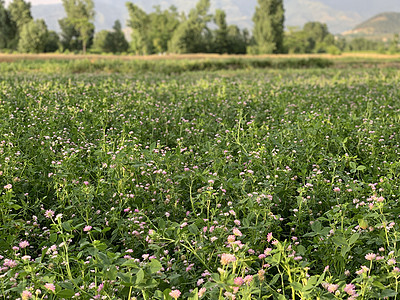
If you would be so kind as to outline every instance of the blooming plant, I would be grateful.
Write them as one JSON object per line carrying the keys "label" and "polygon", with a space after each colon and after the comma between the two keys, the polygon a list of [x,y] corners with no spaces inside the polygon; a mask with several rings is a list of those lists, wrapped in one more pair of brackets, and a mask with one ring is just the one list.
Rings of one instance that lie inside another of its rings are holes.
{"label": "blooming plant", "polygon": [[322,70],[293,70],[227,71],[203,73],[128,75],[130,74],[14,75],[0,74],[0,272],[0,299],[192,299],[399,299],[400,254],[398,244],[400,235],[399,176],[400,91],[398,70],[384,69]]}

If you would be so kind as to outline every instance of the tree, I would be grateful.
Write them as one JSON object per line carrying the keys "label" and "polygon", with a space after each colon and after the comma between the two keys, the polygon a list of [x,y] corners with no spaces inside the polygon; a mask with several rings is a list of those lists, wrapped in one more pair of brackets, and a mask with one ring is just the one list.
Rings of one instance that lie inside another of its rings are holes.
{"label": "tree", "polygon": [[215,13],[214,20],[214,21],[217,26],[217,28],[214,32],[214,44],[213,42],[215,52],[218,53],[227,53],[229,52],[228,37],[228,27],[226,21],[226,14],[223,10],[219,9],[217,9]]}
{"label": "tree", "polygon": [[26,2],[23,0],[14,0],[9,4],[8,8],[11,18],[15,23],[19,32],[21,32],[23,26],[33,20],[33,18],[31,14],[31,4],[30,2]]}
{"label": "tree", "polygon": [[37,53],[44,52],[46,44],[48,38],[48,34],[47,27],[44,21],[40,19],[35,21],[31,20],[30,22],[23,25],[21,30],[20,37],[18,45],[18,50],[22,52]]}
{"label": "tree", "polygon": [[313,52],[321,53],[326,52],[328,47],[334,45],[334,39],[333,35],[329,33],[327,25],[319,22],[309,22],[304,25],[303,30],[308,39],[312,44]]}
{"label": "tree", "polygon": [[243,29],[241,32],[237,25],[230,25],[227,30],[228,52],[228,53],[233,54],[245,54],[248,46],[250,42],[250,35],[247,29]]}
{"label": "tree", "polygon": [[123,31],[122,33],[121,25],[119,21],[115,21],[112,32],[105,30],[98,32],[95,36],[94,40],[93,47],[96,51],[105,52],[110,52],[115,53],[128,51],[129,45],[125,38]]}
{"label": "tree", "polygon": [[147,54],[151,53],[151,40],[147,33],[148,33],[150,22],[149,16],[140,8],[136,5],[128,1],[126,4],[130,17],[128,21],[128,25],[132,30],[132,38],[131,47],[135,54]]}
{"label": "tree", "polygon": [[258,0],[258,2],[253,19],[254,24],[253,33],[255,44],[250,48],[250,52],[256,54],[279,53],[283,52],[284,15],[283,0]]}
{"label": "tree", "polygon": [[82,44],[80,40],[80,34],[78,30],[69,22],[68,22],[67,18],[64,18],[59,20],[59,24],[61,29],[61,44],[63,49],[66,49],[74,51],[75,50],[82,50]]}
{"label": "tree", "polygon": [[116,20],[113,27],[113,33],[112,31],[110,35],[111,35],[112,47],[111,52],[115,53],[120,52],[124,52],[128,50],[129,49],[129,45],[122,30],[122,28],[121,24],[119,20]]}
{"label": "tree", "polygon": [[8,48],[12,48],[13,44],[15,40],[16,30],[16,26],[14,22],[12,20],[9,13],[5,8],[3,0],[0,0],[0,49]]}
{"label": "tree", "polygon": [[305,31],[296,27],[288,27],[288,31],[286,32],[284,40],[284,44],[285,52],[292,54],[295,53],[311,53],[313,50],[315,46],[315,41],[308,37]]}
{"label": "tree", "polygon": [[57,51],[60,47],[60,39],[58,34],[54,31],[48,31],[47,39],[46,42],[44,52],[53,52]]}
{"label": "tree", "polygon": [[63,44],[69,48],[66,42],[71,42],[77,39],[81,42],[82,48],[83,53],[85,53],[89,43],[94,33],[94,26],[93,22],[95,13],[93,0],[63,0],[63,4],[67,17],[58,21],[62,30]]}
{"label": "tree", "polygon": [[101,30],[95,34],[92,47],[92,50],[98,52],[111,52],[110,47],[108,44],[110,31],[106,30]]}
{"label": "tree", "polygon": [[210,0],[199,0],[195,8],[190,11],[189,17],[178,26],[172,37],[169,47],[169,51],[176,53],[188,53],[209,52],[211,41],[211,33],[206,24],[213,18],[208,13],[210,5]]}
{"label": "tree", "polygon": [[11,30],[13,37],[10,37],[8,44],[8,48],[17,49],[21,31],[23,26],[33,20],[31,13],[31,4],[22,0],[13,0],[8,7],[8,13],[10,20],[11,18],[11,23],[9,23],[9,30]]}
{"label": "tree", "polygon": [[131,49],[137,54],[145,54],[162,53],[168,51],[168,44],[173,34],[180,23],[180,17],[177,11],[176,7],[172,6],[168,9],[162,11],[160,6],[155,6],[155,11],[149,14],[147,14],[135,4],[131,3],[126,3],[129,13],[128,25],[132,30],[132,36]]}
{"label": "tree", "polygon": [[177,8],[174,6],[170,6],[170,8],[162,11],[160,6],[155,6],[155,11],[149,15],[150,21],[149,35],[151,39],[152,49],[152,53],[163,53],[168,51],[168,44],[172,37],[176,29],[181,22],[181,17],[177,11]]}

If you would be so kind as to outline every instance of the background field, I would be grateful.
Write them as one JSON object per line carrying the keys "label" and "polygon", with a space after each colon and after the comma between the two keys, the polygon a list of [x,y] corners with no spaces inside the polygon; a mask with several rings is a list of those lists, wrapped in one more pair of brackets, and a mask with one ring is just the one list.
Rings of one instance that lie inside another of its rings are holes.
{"label": "background field", "polygon": [[[159,70],[134,60],[143,72],[117,72],[132,67],[131,62],[78,60],[82,69],[76,75],[68,60],[4,62],[0,66],[0,137],[0,295],[4,298],[40,299],[46,295],[51,299],[69,298],[90,299],[172,299],[177,296],[183,299],[312,299],[381,299],[385,297],[397,298],[399,275],[399,182],[400,72],[394,68],[364,68],[372,62],[352,58],[351,64],[339,66],[322,58],[285,58],[269,61],[269,69],[262,69],[255,63],[259,58],[242,61],[239,70],[188,72],[186,68],[200,61],[196,60],[163,61]],[[206,70],[226,67],[227,61],[209,60]]]}

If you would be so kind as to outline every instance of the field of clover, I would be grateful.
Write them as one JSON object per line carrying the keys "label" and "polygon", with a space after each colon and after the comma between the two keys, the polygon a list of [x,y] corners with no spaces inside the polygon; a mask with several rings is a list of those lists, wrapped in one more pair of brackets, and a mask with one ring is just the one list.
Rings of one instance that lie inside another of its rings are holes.
{"label": "field of clover", "polygon": [[169,75],[146,73],[139,75],[82,74],[78,75],[0,75],[0,299],[355,299],[399,299],[400,263],[400,147],[400,71],[388,69],[291,70],[198,72]]}

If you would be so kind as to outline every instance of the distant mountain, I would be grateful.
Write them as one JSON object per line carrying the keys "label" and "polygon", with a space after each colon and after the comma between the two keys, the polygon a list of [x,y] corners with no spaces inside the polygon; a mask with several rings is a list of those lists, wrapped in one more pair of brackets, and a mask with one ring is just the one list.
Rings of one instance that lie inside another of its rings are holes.
{"label": "distant mountain", "polygon": [[381,13],[356,26],[351,30],[343,33],[343,35],[352,36],[378,37],[382,37],[391,36],[394,34],[400,34],[400,13],[392,12],[387,13]]}
{"label": "distant mountain", "polygon": [[[302,27],[307,21],[319,21],[327,24],[330,32],[337,34],[351,29],[373,15],[386,11],[396,11],[400,12],[400,0],[353,0],[284,0],[285,14],[285,25]],[[211,0],[211,12],[214,12],[216,8],[221,8],[225,10],[227,15],[227,20],[229,24],[235,24],[242,28],[252,29],[252,18],[258,0]],[[95,23],[96,31],[112,28],[114,21],[118,19],[124,25],[128,17],[128,15],[125,5],[126,0],[95,0],[96,18]],[[64,16],[64,11],[61,3],[57,4],[45,4],[40,5],[40,3],[47,3],[51,0],[31,0],[33,4],[32,9],[33,16],[36,18],[43,18],[51,29],[59,31],[58,20]],[[174,5],[181,11],[187,12],[196,5],[197,0],[130,0],[136,4],[147,12],[151,12],[156,4],[164,8]]]}

